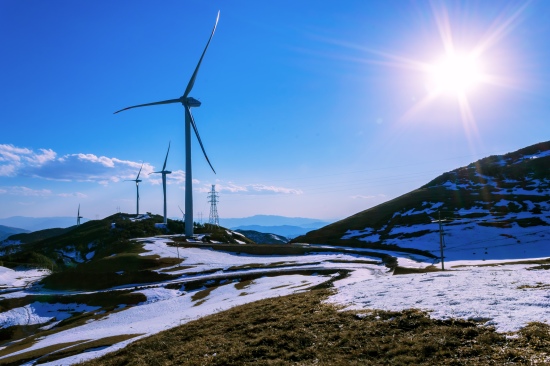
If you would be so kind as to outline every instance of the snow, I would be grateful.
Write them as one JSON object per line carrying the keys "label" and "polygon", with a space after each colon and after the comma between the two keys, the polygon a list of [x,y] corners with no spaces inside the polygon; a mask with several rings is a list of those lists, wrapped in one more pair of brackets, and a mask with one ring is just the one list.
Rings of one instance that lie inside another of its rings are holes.
{"label": "snow", "polygon": [[93,307],[81,304],[77,304],[73,303],[69,304],[64,304],[56,303],[52,304],[39,302],[34,302],[34,303],[7,311],[0,314],[0,329],[14,325],[30,325],[47,323],[52,320],[60,321],[69,318],[74,313],[79,313],[93,311],[99,309],[99,307]]}
{"label": "snow", "polygon": [[[361,251],[357,248],[342,248],[342,253],[322,252],[324,248],[334,248],[327,245],[309,246],[319,249],[319,253],[300,256],[257,256],[214,251],[205,244],[204,248],[179,248],[179,254],[183,261],[182,266],[192,266],[187,269],[172,268],[170,273],[181,275],[183,286],[166,288],[166,282],[133,290],[146,296],[146,300],[135,306],[118,307],[117,311],[67,330],[44,336],[30,347],[17,352],[24,352],[70,341],[89,340],[125,334],[141,334],[132,339],[104,348],[54,361],[45,365],[70,365],[117,350],[136,340],[185,323],[198,318],[257,300],[296,293],[330,280],[332,276],[288,274],[280,271],[283,264],[285,269],[348,269],[351,275],[334,283],[335,293],[326,300],[348,310],[376,309],[397,310],[416,308],[428,311],[431,317],[439,319],[457,318],[478,320],[482,324],[495,326],[501,332],[516,331],[533,320],[550,324],[550,271],[529,269],[536,265],[516,264],[497,265],[497,260],[475,260],[463,257],[445,262],[447,271],[418,274],[394,275],[384,266],[364,263],[369,257],[346,253],[346,249]],[[93,311],[98,309],[81,304],[44,304],[36,302],[0,314],[0,324],[50,324],[54,320],[58,321],[72,312]],[[242,268],[229,272],[247,274],[260,272],[259,267],[271,265],[276,264],[279,268],[264,268],[262,274],[278,270],[278,276],[260,277],[249,282],[242,288],[230,279],[213,288],[185,291],[185,279],[201,279],[212,284],[233,267]],[[176,257],[178,249],[168,245],[171,239],[164,237],[141,239],[147,255],[156,254],[162,257]],[[417,255],[377,250],[397,256],[400,266],[422,268],[432,264],[432,260]],[[32,277],[33,272],[17,272],[0,267],[0,278],[6,278],[6,283],[19,286],[39,277]],[[15,278],[26,273],[27,282]],[[0,293],[0,299],[17,295]],[[491,263],[495,266],[473,266]],[[453,233],[450,227],[445,232]]]}
{"label": "snow", "polygon": [[473,267],[465,269],[421,274],[391,276],[380,273],[368,275],[356,272],[352,276],[355,280],[347,279],[342,283],[335,282],[338,293],[329,298],[328,302],[345,305],[346,310],[368,309],[399,310],[414,308],[429,311],[432,318],[441,319],[457,318],[482,320],[485,325],[495,326],[497,331],[504,332],[517,331],[528,323],[535,321],[549,323],[550,298],[547,293],[548,287],[536,288],[537,284],[550,285],[550,274],[543,270],[528,270],[526,265],[508,265],[497,267]]}
{"label": "snow", "polygon": [[[39,269],[13,270],[5,267],[0,267],[0,288],[8,288],[11,290],[23,287],[35,282],[50,274],[50,270]],[[5,295],[0,293],[0,297],[1,296]]]}
{"label": "snow", "polygon": [[78,263],[83,263],[85,259],[82,259],[81,254],[79,251],[77,251],[75,247],[69,246],[71,247],[68,247],[64,250],[58,250],[57,252],[63,256],[71,259]]}

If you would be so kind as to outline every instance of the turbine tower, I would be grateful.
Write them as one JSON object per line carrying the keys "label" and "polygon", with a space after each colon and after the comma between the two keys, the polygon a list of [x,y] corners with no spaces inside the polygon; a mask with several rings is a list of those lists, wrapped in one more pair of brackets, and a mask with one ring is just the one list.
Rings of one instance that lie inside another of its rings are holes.
{"label": "turbine tower", "polygon": [[127,181],[134,181],[136,184],[136,194],[137,192],[136,201],[136,216],[140,215],[139,214],[139,198],[140,200],[139,193],[139,183],[143,181],[139,179],[139,177],[143,166],[143,162],[142,164],[139,171],[137,176],[136,179],[132,180],[124,180]]}
{"label": "turbine tower", "polygon": [[81,225],[80,224],[80,219],[84,217],[80,216],[80,203],[78,207],[77,218],[77,226]]}
{"label": "turbine tower", "polygon": [[192,127],[205,157],[213,172],[215,171],[207,155],[199,135],[197,127],[191,112],[191,107],[199,107],[201,102],[189,96],[195,82],[200,66],[216,29],[220,14],[218,10],[217,18],[209,39],[205,47],[197,65],[188,83],[183,95],[180,98],[130,106],[115,112],[115,114],[129,109],[147,106],[166,104],[179,103],[183,105],[185,113],[185,137],[186,165],[185,174],[186,178],[185,183],[185,234],[188,238],[193,236],[193,218],[192,185],[191,150],[191,127]]}
{"label": "turbine tower", "polygon": [[210,208],[209,223],[210,224],[216,227],[220,226],[219,225],[219,219],[217,209],[218,195],[216,191],[215,190],[215,185],[212,185],[212,188],[208,195],[209,203],[211,204]]}
{"label": "turbine tower", "polygon": [[167,211],[166,190],[166,176],[167,174],[171,174],[173,172],[165,170],[170,147],[170,141],[169,143],[168,150],[166,156],[162,170],[157,172],[150,173],[150,174],[157,173],[162,174],[163,193],[164,201],[164,224],[167,224]]}

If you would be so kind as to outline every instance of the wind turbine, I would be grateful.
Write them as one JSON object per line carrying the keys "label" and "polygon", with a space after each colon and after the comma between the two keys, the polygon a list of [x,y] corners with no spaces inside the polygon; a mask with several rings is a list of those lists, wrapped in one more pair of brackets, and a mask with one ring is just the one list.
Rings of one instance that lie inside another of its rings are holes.
{"label": "wind turbine", "polygon": [[215,171],[207,155],[203,145],[195,122],[191,112],[191,107],[199,107],[201,102],[189,96],[192,89],[202,61],[216,29],[218,22],[220,13],[218,10],[217,18],[209,39],[205,47],[197,65],[188,83],[183,95],[180,98],[130,106],[115,112],[115,114],[129,109],[147,106],[166,104],[179,103],[183,105],[185,112],[185,145],[186,149],[185,192],[185,234],[188,238],[193,236],[193,213],[192,190],[191,146],[191,127],[192,127],[200,145],[203,153],[207,161],[214,173]]}
{"label": "wind turbine", "polygon": [[178,207],[182,214],[182,221],[185,222],[185,214],[184,212],[178,204]]}
{"label": "wind turbine", "polygon": [[170,141],[163,167],[161,171],[151,173],[149,174],[158,173],[162,174],[163,193],[164,199],[164,224],[167,224],[167,213],[166,192],[166,176],[167,174],[171,174],[173,172],[165,170],[168,156],[170,148]]}
{"label": "wind turbine", "polygon": [[137,176],[136,179],[132,180],[124,180],[127,181],[134,181],[136,184],[137,199],[136,200],[136,216],[140,215],[139,214],[139,183],[143,181],[139,179],[139,177],[143,166],[143,162],[142,164],[139,171]]}
{"label": "wind turbine", "polygon": [[78,207],[77,218],[77,226],[81,225],[80,224],[80,219],[84,217],[80,216],[80,203]]}

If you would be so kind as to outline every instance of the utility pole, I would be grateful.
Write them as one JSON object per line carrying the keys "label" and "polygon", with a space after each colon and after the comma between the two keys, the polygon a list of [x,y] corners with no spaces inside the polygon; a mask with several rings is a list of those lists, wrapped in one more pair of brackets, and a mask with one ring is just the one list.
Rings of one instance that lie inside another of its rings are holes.
{"label": "utility pole", "polygon": [[444,270],[444,254],[443,250],[444,244],[444,236],[442,223],[440,211],[438,211],[438,218],[439,228],[440,240],[441,266],[443,272]]}
{"label": "utility pole", "polygon": [[215,190],[215,185],[212,185],[212,188],[208,195],[209,203],[211,204],[210,208],[209,223],[210,224],[216,227],[220,226],[219,225],[219,220],[217,208],[218,196],[218,194]]}

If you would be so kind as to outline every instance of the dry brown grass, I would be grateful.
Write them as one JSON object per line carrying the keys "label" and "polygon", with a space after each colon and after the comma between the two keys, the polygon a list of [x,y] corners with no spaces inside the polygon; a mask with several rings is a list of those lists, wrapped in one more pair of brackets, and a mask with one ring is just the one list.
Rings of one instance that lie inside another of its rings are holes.
{"label": "dry brown grass", "polygon": [[395,275],[410,274],[422,273],[435,272],[442,271],[439,268],[432,265],[422,268],[418,268],[402,267],[398,266],[394,268],[393,274]]}
{"label": "dry brown grass", "polygon": [[517,338],[509,339],[504,335],[495,332],[493,328],[480,327],[474,322],[459,320],[442,321],[430,319],[426,313],[416,310],[408,310],[401,312],[369,311],[339,311],[333,306],[323,303],[330,291],[321,289],[289,296],[263,300],[206,317],[138,341],[121,350],[83,364],[87,366],[108,365],[311,365],[495,365],[532,364],[537,361],[550,362],[545,353],[550,345],[550,333],[547,325],[536,323],[531,324],[519,333]]}

